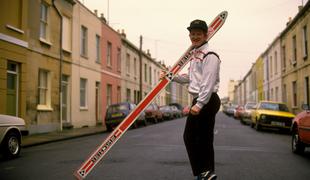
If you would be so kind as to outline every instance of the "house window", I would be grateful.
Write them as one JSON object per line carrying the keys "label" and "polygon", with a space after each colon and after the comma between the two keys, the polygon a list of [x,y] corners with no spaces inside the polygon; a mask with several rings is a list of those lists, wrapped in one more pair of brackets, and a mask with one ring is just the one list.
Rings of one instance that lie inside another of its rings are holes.
{"label": "house window", "polygon": [[270,56],[270,61],[269,59],[270,67],[270,74],[269,72],[271,78],[273,75],[273,65],[272,56]]}
{"label": "house window", "polygon": [[154,83],[158,81],[157,78],[157,74],[155,68],[153,72],[154,72],[154,77],[153,75],[154,81]]}
{"label": "house window", "polygon": [[152,85],[152,70],[150,66],[149,69],[149,84]]}
{"label": "house window", "polygon": [[283,102],[287,102],[287,89],[286,84],[283,85],[282,98]]}
{"label": "house window", "polygon": [[126,73],[128,77],[130,74],[130,54],[127,53],[126,56]]}
{"label": "house window", "polygon": [[50,73],[49,71],[40,69],[39,72],[39,79],[38,86],[39,96],[39,100],[38,109],[51,109],[51,80]]}
{"label": "house window", "polygon": [[286,53],[285,50],[286,52],[286,47],[284,46],[282,46],[282,71],[285,71],[286,67]]}
{"label": "house window", "polygon": [[139,94],[137,90],[134,90],[134,103],[137,104],[138,104],[139,100]]}
{"label": "house window", "polygon": [[101,57],[101,53],[100,40],[100,36],[98,35],[96,35],[96,62],[99,63],[100,63]]}
{"label": "house window", "polygon": [[62,49],[67,51],[70,52],[71,52],[71,45],[72,37],[71,32],[72,34],[71,23],[71,19],[65,16],[63,16],[63,25],[62,40],[63,38],[62,43]]}
{"label": "house window", "polygon": [[112,44],[109,42],[107,42],[107,66],[110,67],[112,66]]}
{"label": "house window", "polygon": [[117,69],[120,73],[121,69],[121,50],[119,47],[117,50]]}
{"label": "house window", "polygon": [[[5,18],[6,23],[6,27],[11,30],[21,33],[25,33],[24,32],[22,29],[22,18],[23,13],[22,8],[24,4],[25,3],[21,0],[12,0],[8,1],[1,1],[1,14],[2,19]],[[8,15],[9,13],[9,17],[4,17],[4,15]]]}
{"label": "house window", "polygon": [[144,64],[144,81],[147,82],[147,64]]}
{"label": "house window", "polygon": [[137,75],[137,60],[138,59],[134,58],[134,76],[136,79]]}
{"label": "house window", "polygon": [[87,79],[85,79],[81,78],[80,81],[80,107],[82,108],[86,108],[87,106]]}
{"label": "house window", "polygon": [[309,81],[309,77],[307,77],[309,76],[305,77],[304,85],[305,89],[304,88],[305,93],[304,91],[305,96],[303,97],[305,97],[304,102],[305,103],[309,105],[310,103],[310,90]]}
{"label": "house window", "polygon": [[119,85],[117,88],[117,102],[121,102],[121,88]]}
{"label": "house window", "polygon": [[303,37],[303,58],[306,59],[308,54],[307,38],[307,26],[304,26],[302,30],[303,32],[302,31]]}
{"label": "house window", "polygon": [[292,62],[293,65],[296,65],[297,61],[297,53],[296,40],[296,36],[293,36],[292,41],[292,48],[293,52],[291,53],[293,53]]}
{"label": "house window", "polygon": [[292,82],[292,86],[293,100],[293,107],[297,107],[297,82],[295,81]]}
{"label": "house window", "polygon": [[48,5],[44,3],[41,3],[41,7],[39,8],[41,8],[40,17],[40,38],[47,40],[48,32]]}
{"label": "house window", "polygon": [[276,87],[275,90],[275,101],[279,101],[279,87]]}
{"label": "house window", "polygon": [[278,71],[278,63],[277,60],[278,62],[277,58],[278,60],[277,55],[277,51],[275,51],[274,56],[274,67],[275,75],[277,75]]}
{"label": "house window", "polygon": [[128,102],[132,102],[130,101],[131,99],[131,90],[127,88],[126,91],[126,101]]}
{"label": "house window", "polygon": [[88,51],[87,47],[87,43],[88,39],[86,38],[88,38],[87,31],[88,31],[86,27],[82,26],[81,27],[81,53],[80,51],[81,56],[82,56],[86,57],[87,55],[87,49]]}
{"label": "house window", "polygon": [[107,84],[107,107],[112,104],[112,85],[111,84]]}

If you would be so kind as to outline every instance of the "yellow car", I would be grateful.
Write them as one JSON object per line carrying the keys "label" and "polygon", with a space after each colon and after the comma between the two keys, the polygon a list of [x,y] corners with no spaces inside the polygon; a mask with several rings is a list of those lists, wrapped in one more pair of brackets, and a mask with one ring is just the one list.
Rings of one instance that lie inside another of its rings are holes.
{"label": "yellow car", "polygon": [[281,129],[285,129],[289,130],[291,126],[292,122],[292,121],[295,116],[294,114],[290,113],[286,105],[287,104],[276,102],[266,101],[262,101],[257,104],[255,109],[252,111],[251,120],[251,127],[257,129],[255,130],[259,130],[263,127],[271,127]]}

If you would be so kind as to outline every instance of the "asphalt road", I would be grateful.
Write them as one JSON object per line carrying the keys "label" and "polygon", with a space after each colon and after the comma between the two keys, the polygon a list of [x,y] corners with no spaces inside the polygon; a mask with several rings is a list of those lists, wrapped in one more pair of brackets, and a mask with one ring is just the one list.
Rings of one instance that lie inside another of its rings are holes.
{"label": "asphalt road", "polygon": [[[303,156],[292,154],[290,146],[290,136],[276,131],[266,130],[258,132],[248,126],[242,125],[238,121],[223,114],[219,113],[217,117],[215,131],[215,147],[216,171],[219,180],[273,180],[277,179],[286,180],[306,180],[310,179],[310,149],[309,147]],[[193,180],[193,178],[182,138],[182,134],[184,129],[185,118],[182,118],[128,131],[110,151],[107,155],[94,169],[87,177],[87,179],[97,180]],[[96,135],[37,146],[22,149],[21,157],[8,161],[0,160],[0,180],[20,179],[27,180],[47,180],[64,179],[66,180],[75,179],[72,174],[88,156],[105,138],[109,134],[105,133],[101,135]]]}

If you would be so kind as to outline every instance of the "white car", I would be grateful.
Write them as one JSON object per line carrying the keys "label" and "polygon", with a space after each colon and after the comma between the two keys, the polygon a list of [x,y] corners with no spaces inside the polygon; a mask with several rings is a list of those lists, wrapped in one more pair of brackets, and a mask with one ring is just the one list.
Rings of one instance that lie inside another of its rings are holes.
{"label": "white car", "polygon": [[0,148],[1,152],[4,156],[4,158],[9,159],[19,156],[21,149],[21,143],[22,135],[26,135],[28,134],[28,130],[26,130],[25,123],[25,121],[21,118],[13,116],[5,115],[0,114]]}

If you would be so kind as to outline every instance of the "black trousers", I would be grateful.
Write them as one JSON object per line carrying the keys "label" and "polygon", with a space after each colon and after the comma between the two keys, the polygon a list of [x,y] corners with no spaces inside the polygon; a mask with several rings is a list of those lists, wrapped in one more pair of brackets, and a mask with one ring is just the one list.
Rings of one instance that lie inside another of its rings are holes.
{"label": "black trousers", "polygon": [[[220,107],[221,102],[220,99],[216,93],[213,93],[208,103],[205,105],[203,107],[198,115],[189,114],[187,119],[183,137],[194,176],[196,176],[203,172],[211,170],[211,171],[215,171],[214,162],[214,149],[213,145],[214,135],[214,131],[215,117]],[[197,97],[192,101],[192,106],[196,104]]]}

